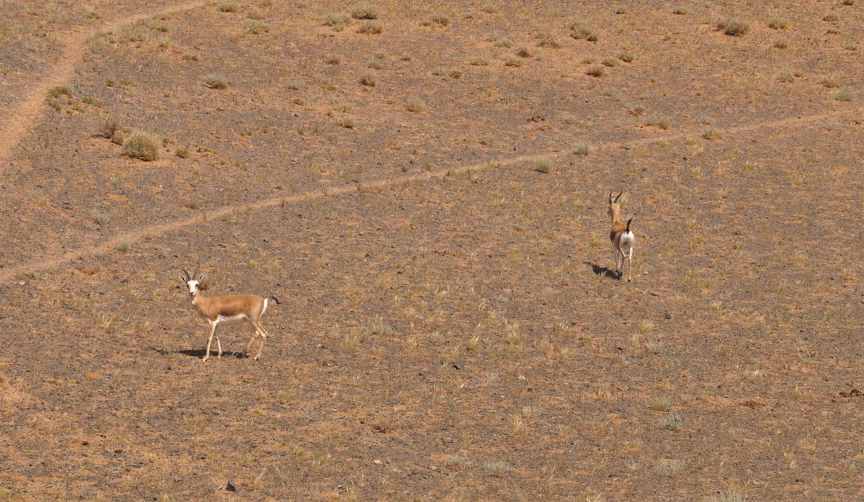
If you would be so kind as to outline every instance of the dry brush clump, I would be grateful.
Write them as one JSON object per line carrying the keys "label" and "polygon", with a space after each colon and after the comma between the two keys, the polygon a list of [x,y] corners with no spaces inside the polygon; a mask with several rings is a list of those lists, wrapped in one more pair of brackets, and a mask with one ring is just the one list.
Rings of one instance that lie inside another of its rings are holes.
{"label": "dry brush clump", "polygon": [[585,40],[591,42],[598,42],[598,35],[586,27],[578,23],[574,23],[570,25],[570,36],[577,40]]}
{"label": "dry brush clump", "polygon": [[716,27],[718,31],[722,31],[725,35],[730,36],[739,37],[748,33],[750,28],[746,23],[735,19],[727,19],[717,23]]}
{"label": "dry brush clump", "polygon": [[374,20],[378,18],[378,15],[376,10],[370,6],[363,5],[365,6],[360,6],[354,9],[351,14],[352,18],[360,20]]}
{"label": "dry brush clump", "polygon": [[161,141],[155,135],[143,131],[137,130],[130,133],[123,143],[123,154],[131,158],[138,159],[144,161],[154,161],[158,159]]}
{"label": "dry brush clump", "polygon": [[349,16],[341,14],[331,14],[324,19],[323,25],[330,27],[334,31],[339,32],[344,30],[346,26],[351,23],[351,19]]}
{"label": "dry brush clump", "polygon": [[64,103],[67,104],[72,101],[73,97],[71,90],[64,86],[56,86],[48,90],[47,97],[47,104],[56,111],[60,111]]}

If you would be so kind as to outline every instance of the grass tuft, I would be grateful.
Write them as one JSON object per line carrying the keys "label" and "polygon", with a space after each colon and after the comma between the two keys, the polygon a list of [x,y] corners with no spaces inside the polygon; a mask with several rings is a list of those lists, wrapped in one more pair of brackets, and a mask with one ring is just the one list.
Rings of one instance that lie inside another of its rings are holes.
{"label": "grass tuft", "polygon": [[834,99],[838,101],[844,102],[848,102],[852,101],[852,97],[848,90],[844,89],[839,91],[834,95]]}
{"label": "grass tuft", "polygon": [[203,83],[206,88],[217,90],[222,90],[228,88],[228,81],[222,76],[218,74],[210,74],[205,77]]}
{"label": "grass tuft", "polygon": [[677,413],[672,413],[663,418],[662,425],[664,429],[669,431],[676,432],[682,428],[683,424],[683,418]]}

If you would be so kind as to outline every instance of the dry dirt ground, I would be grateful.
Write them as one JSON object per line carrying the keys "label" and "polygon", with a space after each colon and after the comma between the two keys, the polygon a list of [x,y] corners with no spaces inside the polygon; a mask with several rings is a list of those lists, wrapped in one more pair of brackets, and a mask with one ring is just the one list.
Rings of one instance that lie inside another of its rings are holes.
{"label": "dry dirt ground", "polygon": [[[774,2],[371,2],[240,0],[189,3],[51,0],[4,3],[0,29],[0,222],[4,244],[0,250],[0,500],[407,499],[488,500],[851,500],[864,497],[864,361],[862,276],[864,1]],[[263,318],[271,334],[260,362],[241,356],[252,329],[239,324],[220,327],[227,355],[200,363],[207,335],[177,277],[183,267],[209,271],[212,292],[276,293],[283,302]],[[606,192],[626,189],[625,212],[636,219],[635,281],[628,284],[603,273],[613,263],[607,237]],[[140,129],[156,137],[160,157],[152,163],[134,159],[100,133],[111,120],[123,131]],[[716,24],[731,20],[746,24],[746,34],[726,35]]]}

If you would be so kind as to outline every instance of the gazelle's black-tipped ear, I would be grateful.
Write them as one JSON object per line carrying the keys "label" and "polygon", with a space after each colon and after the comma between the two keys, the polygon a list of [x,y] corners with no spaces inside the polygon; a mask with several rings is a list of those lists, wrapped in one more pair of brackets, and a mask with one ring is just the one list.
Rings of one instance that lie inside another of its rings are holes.
{"label": "gazelle's black-tipped ear", "polygon": [[614,192],[609,192],[608,202],[611,203],[609,204],[613,203]]}

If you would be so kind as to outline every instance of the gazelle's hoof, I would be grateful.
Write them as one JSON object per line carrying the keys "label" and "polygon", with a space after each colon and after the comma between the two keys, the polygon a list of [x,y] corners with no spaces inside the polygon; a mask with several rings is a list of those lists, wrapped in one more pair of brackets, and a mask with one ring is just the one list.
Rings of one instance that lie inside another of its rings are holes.
{"label": "gazelle's hoof", "polygon": [[209,356],[205,356],[202,360],[201,359],[202,363],[205,363],[207,360]]}

